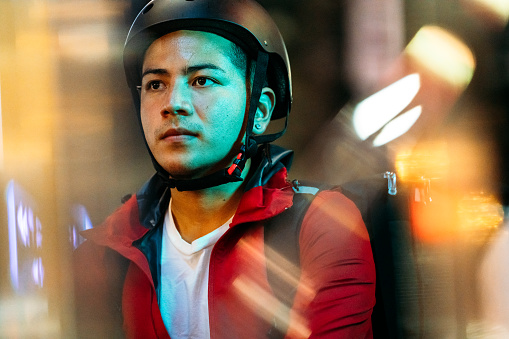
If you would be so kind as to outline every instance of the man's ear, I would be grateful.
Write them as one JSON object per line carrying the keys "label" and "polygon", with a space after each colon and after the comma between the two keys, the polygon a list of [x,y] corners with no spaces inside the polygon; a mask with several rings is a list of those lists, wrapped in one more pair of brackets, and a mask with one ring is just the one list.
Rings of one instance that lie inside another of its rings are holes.
{"label": "man's ear", "polygon": [[270,121],[276,102],[276,97],[274,91],[268,87],[264,87],[261,93],[260,98],[254,120],[253,133],[258,135],[263,133],[266,129]]}

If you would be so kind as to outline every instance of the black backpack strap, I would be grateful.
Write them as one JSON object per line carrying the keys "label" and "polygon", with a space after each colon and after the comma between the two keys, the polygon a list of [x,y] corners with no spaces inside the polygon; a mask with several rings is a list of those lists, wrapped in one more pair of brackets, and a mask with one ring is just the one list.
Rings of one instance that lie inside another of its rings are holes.
{"label": "black backpack strap", "polygon": [[295,193],[292,207],[265,222],[264,235],[264,244],[267,267],[267,273],[268,281],[276,297],[282,304],[281,311],[274,317],[272,327],[267,336],[267,337],[273,339],[285,337],[287,324],[283,324],[278,319],[283,311],[287,317],[287,312],[292,306],[299,281],[300,275],[300,254],[299,239],[300,231],[303,219],[314,197],[321,190],[329,186],[312,185],[312,186],[301,185],[298,181],[294,181],[293,184]]}

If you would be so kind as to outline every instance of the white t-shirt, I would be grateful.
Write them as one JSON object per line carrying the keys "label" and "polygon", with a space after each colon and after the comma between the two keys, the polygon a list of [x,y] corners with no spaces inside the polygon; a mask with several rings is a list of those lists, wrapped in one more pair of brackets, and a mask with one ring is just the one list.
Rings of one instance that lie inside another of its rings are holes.
{"label": "white t-shirt", "polygon": [[233,217],[223,225],[212,232],[190,243],[183,240],[175,225],[171,212],[171,200],[170,205],[165,215],[161,259],[161,280],[159,304],[164,323],[172,339],[191,338],[210,338],[208,303],[208,283],[210,258],[213,246],[222,235],[226,232]]}

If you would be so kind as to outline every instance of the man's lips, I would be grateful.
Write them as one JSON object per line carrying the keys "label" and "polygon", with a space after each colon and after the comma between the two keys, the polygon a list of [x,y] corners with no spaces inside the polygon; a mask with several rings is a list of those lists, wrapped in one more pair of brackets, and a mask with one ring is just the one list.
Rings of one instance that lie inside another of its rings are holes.
{"label": "man's lips", "polygon": [[196,137],[198,134],[183,128],[170,128],[161,135],[160,138],[162,140],[183,140],[190,137]]}

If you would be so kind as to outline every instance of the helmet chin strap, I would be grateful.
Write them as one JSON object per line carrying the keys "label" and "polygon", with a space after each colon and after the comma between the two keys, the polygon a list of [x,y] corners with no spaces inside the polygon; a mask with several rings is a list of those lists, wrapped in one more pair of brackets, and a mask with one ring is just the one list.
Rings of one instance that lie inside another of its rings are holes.
{"label": "helmet chin strap", "polygon": [[[177,179],[171,178],[168,174],[160,165],[156,167],[157,172],[167,186],[171,188],[175,188],[179,191],[192,191],[204,189],[232,182],[244,181],[241,175],[247,160],[256,154],[258,141],[257,138],[251,135],[253,128],[254,120],[262,90],[265,82],[269,57],[267,53],[259,51],[256,62],[255,72],[249,105],[248,119],[246,127],[246,135],[244,145],[241,146],[240,151],[232,164],[229,168],[225,168],[203,177],[194,179]],[[274,140],[285,132],[278,133]],[[269,142],[268,139],[264,138],[261,142]]]}
{"label": "helmet chin strap", "polygon": [[256,154],[257,149],[257,145],[252,138],[251,141],[251,147],[247,151],[245,145],[242,145],[240,152],[234,161],[234,162],[229,168],[225,168],[206,176],[194,179],[174,179],[167,176],[159,171],[156,172],[160,175],[164,183],[171,188],[175,188],[179,191],[192,191],[204,189],[232,182],[238,182],[243,181],[241,175],[248,157],[249,158]]}

